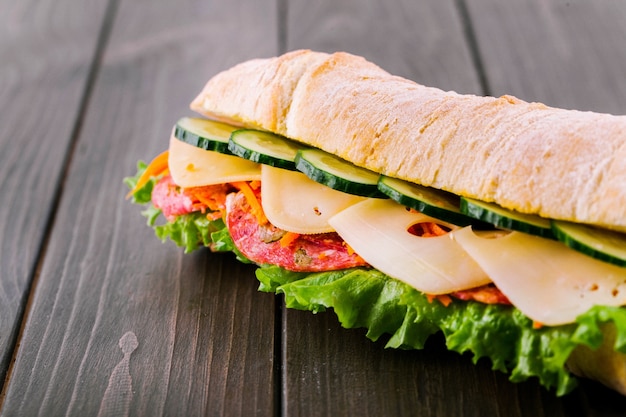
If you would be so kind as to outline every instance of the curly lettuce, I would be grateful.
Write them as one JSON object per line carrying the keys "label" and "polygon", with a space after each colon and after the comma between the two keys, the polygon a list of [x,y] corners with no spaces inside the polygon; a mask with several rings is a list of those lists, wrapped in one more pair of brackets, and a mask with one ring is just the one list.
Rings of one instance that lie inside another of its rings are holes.
{"label": "curly lettuce", "polygon": [[482,358],[489,358],[493,369],[508,373],[511,382],[518,382],[537,377],[542,385],[556,390],[557,395],[565,395],[577,386],[577,379],[566,369],[566,361],[576,347],[582,344],[596,350],[602,343],[602,323],[612,322],[618,330],[614,349],[626,354],[626,310],[622,308],[597,306],[580,316],[575,323],[563,326],[534,328],[533,321],[512,306],[456,300],[446,306],[435,300],[430,300],[421,292],[376,270],[363,268],[319,273],[297,273],[286,271],[279,267],[263,265],[255,271],[262,291],[284,294],[286,307],[319,312],[332,308],[344,328],[367,328],[367,337],[374,341],[384,335],[388,335],[387,347],[406,349],[421,349],[431,334],[442,332],[448,349],[460,353],[471,352],[475,363]]}

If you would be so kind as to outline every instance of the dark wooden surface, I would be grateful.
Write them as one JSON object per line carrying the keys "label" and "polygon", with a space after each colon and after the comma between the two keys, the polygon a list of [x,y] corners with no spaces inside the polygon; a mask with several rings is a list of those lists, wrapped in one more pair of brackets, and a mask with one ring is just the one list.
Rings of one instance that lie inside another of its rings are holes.
{"label": "dark wooden surface", "polygon": [[280,297],[258,292],[253,267],[237,263],[232,257],[202,251],[186,256],[175,245],[159,243],[134,206],[125,201],[122,177],[133,174],[136,160],[148,160],[166,147],[171,126],[179,116],[190,114],[187,105],[211,75],[240,61],[305,48],[327,51],[343,50],[365,56],[391,72],[430,85],[466,93],[509,95],[569,108],[626,114],[626,3],[613,0],[530,1],[468,0],[415,1],[411,0],[234,0],[221,2],[205,0],[85,0],[0,1],[0,296],[0,372],[2,379],[1,416],[127,416],[259,415],[263,416],[394,415],[447,416],[614,416],[626,414],[626,399],[587,381],[573,393],[560,399],[531,381],[514,385],[483,361],[474,366],[469,357],[446,352],[441,340],[434,338],[423,351],[393,351],[368,340],[362,331],[341,329],[333,312],[314,314],[284,309]]}

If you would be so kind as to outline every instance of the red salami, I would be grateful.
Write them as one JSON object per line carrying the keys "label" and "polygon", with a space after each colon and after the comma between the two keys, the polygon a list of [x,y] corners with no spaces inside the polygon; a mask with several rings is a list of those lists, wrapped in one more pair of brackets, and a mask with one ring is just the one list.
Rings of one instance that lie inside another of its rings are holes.
{"label": "red salami", "polygon": [[225,203],[226,195],[234,189],[227,184],[218,184],[205,186],[193,187],[184,189],[176,185],[171,177],[172,176],[166,175],[155,184],[152,194],[152,201],[155,207],[161,210],[164,216],[171,222],[178,216],[198,211],[204,213],[213,213],[208,216],[213,219],[221,218],[225,207]]}
{"label": "red salami", "polygon": [[181,188],[174,183],[170,175],[164,177],[155,184],[152,193],[152,201],[155,207],[161,210],[163,214],[168,220],[172,220],[177,216],[190,213],[196,209],[191,198],[184,193]]}
{"label": "red salami", "polygon": [[[289,270],[307,272],[335,270],[367,265],[365,261],[351,250],[340,237],[337,233],[329,233],[305,235],[299,235],[293,239],[289,239],[287,245],[283,239],[287,233],[268,222],[260,224],[257,217],[251,212],[246,196],[241,192],[228,195],[226,209],[226,223],[233,240],[238,249],[248,258],[258,264],[274,264]],[[256,197],[260,199],[259,193],[255,193]]]}

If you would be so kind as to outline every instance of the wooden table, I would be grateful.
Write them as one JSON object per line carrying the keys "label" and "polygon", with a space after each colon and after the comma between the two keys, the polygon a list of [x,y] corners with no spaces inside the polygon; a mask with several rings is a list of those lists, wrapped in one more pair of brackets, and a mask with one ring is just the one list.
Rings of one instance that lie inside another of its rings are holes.
{"label": "wooden table", "polygon": [[122,177],[133,174],[137,159],[147,160],[166,148],[171,126],[181,116],[191,114],[187,105],[211,75],[247,58],[272,56],[292,49],[343,50],[364,56],[391,72],[425,84],[466,93],[497,95],[510,94],[556,106],[626,114],[626,2],[613,0],[523,0],[508,2],[497,0],[227,0],[80,0],[0,1],[0,375],[3,381],[1,416],[194,416],[198,415],[323,416],[355,415],[486,416],[597,416],[626,414],[626,398],[586,381],[571,394],[560,398],[531,381],[514,385],[482,360],[474,367],[469,356],[446,352],[437,337],[422,351],[394,351],[366,339],[364,331],[341,329],[333,312],[315,314],[284,309],[281,297],[258,292],[253,268],[227,256],[201,251],[186,255],[171,243],[162,244],[145,224],[137,208],[126,201]]}

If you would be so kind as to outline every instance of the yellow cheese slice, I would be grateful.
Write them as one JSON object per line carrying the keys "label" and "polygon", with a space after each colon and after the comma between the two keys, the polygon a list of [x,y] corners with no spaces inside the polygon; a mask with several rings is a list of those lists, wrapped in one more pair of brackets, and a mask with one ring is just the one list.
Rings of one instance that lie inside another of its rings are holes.
{"label": "yellow cheese slice", "polygon": [[327,221],[330,217],[350,206],[367,198],[361,197],[334,190],[310,179],[304,173],[262,165],[262,182],[261,197],[263,209],[267,218],[273,225],[288,231],[303,234],[323,233],[330,232],[334,230]]}
{"label": "yellow cheese slice", "polygon": [[377,269],[390,276],[402,281],[423,292],[430,294],[444,294],[460,290],[477,287],[489,283],[490,279],[472,258],[451,238],[450,234],[437,237],[419,237],[409,232],[410,226],[423,222],[434,222],[443,225],[455,231],[458,227],[435,219],[420,213],[410,211],[391,200],[368,199],[345,210],[332,217],[329,222],[337,232],[360,256]]}
{"label": "yellow cheese slice", "polygon": [[218,152],[205,150],[186,143],[176,138],[172,135],[170,139],[169,156],[168,163],[171,175],[175,183],[182,187],[194,187],[218,184],[230,182],[261,180],[261,169],[259,164],[250,161],[236,156],[223,154]]}
{"label": "yellow cheese slice", "polygon": [[559,325],[573,322],[578,315],[585,312],[594,305],[620,306],[626,304],[626,269],[599,261],[570,249],[559,242],[522,233],[514,232],[502,237],[492,238],[480,237],[469,228],[455,233],[455,239],[478,263],[489,275],[498,288],[508,297],[512,304],[533,320],[546,325]]}

